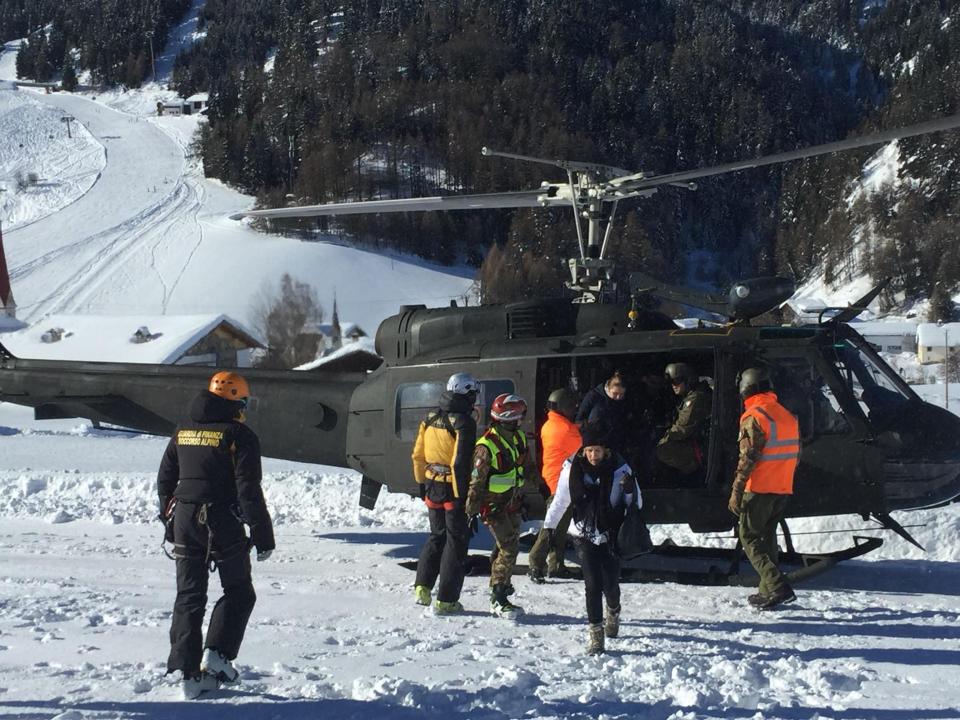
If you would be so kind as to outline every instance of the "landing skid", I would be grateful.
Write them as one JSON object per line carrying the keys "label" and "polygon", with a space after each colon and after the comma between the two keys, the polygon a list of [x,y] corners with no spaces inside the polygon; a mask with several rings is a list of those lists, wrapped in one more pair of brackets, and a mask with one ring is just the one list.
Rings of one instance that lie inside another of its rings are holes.
{"label": "landing skid", "polygon": [[[683,547],[665,543],[658,546],[649,554],[623,563],[621,577],[622,582],[670,582],[699,585],[723,585],[753,587],[758,585],[759,579],[743,555],[739,545],[734,549],[691,547]],[[840,562],[861,556],[878,548],[883,544],[883,538],[854,536],[854,545],[848,548],[828,553],[798,553],[791,546],[784,552],[779,553],[778,562],[785,569],[792,567],[787,573],[788,580],[794,584],[829,570]]]}
{"label": "landing skid", "polygon": [[[622,563],[621,583],[665,582],[698,585],[754,587],[758,585],[758,577],[744,557],[739,545],[734,549],[677,546],[668,542],[656,546],[652,552]],[[780,567],[793,567],[786,574],[791,584],[796,584],[833,568],[840,562],[862,556],[882,546],[883,538],[854,535],[854,546],[828,553],[798,553],[788,539],[786,551],[779,554]],[[488,576],[490,572],[490,556],[473,554],[468,558],[469,576]],[[582,578],[579,568],[568,561],[567,566],[573,579],[578,580]],[[522,576],[528,572],[528,566],[517,563],[513,576]],[[404,561],[399,565],[416,571],[417,561]]]}

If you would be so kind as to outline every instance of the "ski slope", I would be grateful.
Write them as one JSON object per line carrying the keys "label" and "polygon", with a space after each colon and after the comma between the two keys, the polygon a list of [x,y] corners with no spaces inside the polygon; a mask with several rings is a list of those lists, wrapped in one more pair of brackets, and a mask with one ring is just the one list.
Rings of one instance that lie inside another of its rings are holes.
{"label": "ski slope", "polygon": [[[24,97],[56,119],[58,133],[19,147],[30,127],[14,120],[18,113],[0,113],[0,158],[16,155],[21,166],[45,166],[44,177],[60,186],[72,186],[72,194],[58,205],[42,202],[30,191],[6,199],[4,243],[20,320],[33,323],[52,313],[161,314],[225,313],[250,324],[253,300],[269,285],[276,286],[284,272],[314,286],[329,315],[335,292],[342,320],[356,323],[372,336],[380,322],[404,304],[448,305],[451,299],[465,299],[472,284],[472,270],[434,267],[417,258],[374,253],[328,242],[306,242],[257,233],[227,215],[252,206],[252,199],[205,178],[188,149],[197,117],[152,117],[155,97],[170,95],[153,85],[138,93],[79,96],[67,93],[46,94],[0,86],[0,109],[13,102],[11,96]],[[103,161],[91,185],[88,176],[76,179],[75,157],[59,150],[67,143],[59,116],[75,117],[77,155],[100,153]],[[13,51],[0,54],[0,79],[11,78]],[[10,217],[31,215],[33,222],[11,223]]]}

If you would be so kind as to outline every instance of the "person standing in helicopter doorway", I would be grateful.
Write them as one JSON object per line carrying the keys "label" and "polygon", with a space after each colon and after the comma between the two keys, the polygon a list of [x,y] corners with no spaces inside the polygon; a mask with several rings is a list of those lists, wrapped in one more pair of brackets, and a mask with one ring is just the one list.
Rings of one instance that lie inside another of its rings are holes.
{"label": "person standing in helicopter doorway", "polygon": [[745,554],[760,577],[759,592],[748,597],[749,604],[761,610],[768,610],[796,600],[795,594],[777,563],[777,526],[784,517],[793,489],[794,476],[800,453],[800,436],[797,418],[778,402],[768,371],[762,367],[747,368],[740,374],[739,391],[745,408],[740,420],[739,441],[739,460],[728,505],[730,511],[739,517],[739,535]]}
{"label": "person standing in helicopter doorway", "polygon": [[[568,388],[559,388],[549,395],[547,405],[547,419],[540,431],[542,464],[541,476],[550,493],[547,503],[548,509],[555,497],[561,468],[565,460],[578,451],[582,444],[580,431],[574,421],[577,409],[577,396]],[[543,584],[547,575],[551,577],[569,577],[564,564],[564,556],[571,513],[567,511],[560,520],[554,533],[542,528],[528,556],[530,578],[534,583]]]}
{"label": "person standing in helicopter doorway", "polygon": [[617,535],[630,505],[642,506],[641,494],[630,467],[619,454],[607,447],[606,426],[589,424],[582,428],[582,448],[563,463],[558,482],[556,495],[547,512],[543,527],[552,533],[569,507],[573,508],[569,534],[575,538],[585,585],[585,601],[589,627],[587,653],[593,655],[605,652],[605,639],[618,637],[621,611],[620,574],[620,559],[616,545]]}
{"label": "person standing in helicopter doorway", "polygon": [[627,388],[626,378],[622,371],[615,369],[605,382],[592,388],[584,396],[577,411],[575,422],[582,427],[587,423],[603,429],[606,434],[608,446],[616,452],[623,453],[626,442],[628,423],[628,407],[625,399]]}
{"label": "person standing in helicopter doorway", "polygon": [[[266,560],[275,548],[273,526],[261,489],[261,457],[258,437],[244,422],[250,390],[245,378],[228,371],[215,373],[206,389],[194,398],[190,407],[190,422],[178,425],[162,458],[157,483],[161,516],[167,527],[166,538],[174,543],[177,589],[170,631],[171,646],[166,672],[181,671],[184,698],[193,699],[223,683],[236,683],[239,674],[232,662],[237,656],[256,598],[251,578],[250,545],[256,546],[258,561]],[[218,571],[223,593],[212,611],[205,641],[202,633],[211,565]],[[249,541],[244,528],[244,521],[251,528]]]}
{"label": "person standing in helicopter doorway", "polygon": [[439,581],[434,609],[435,614],[450,614],[463,611],[463,607],[459,600],[463,584],[470,534],[465,507],[470,480],[471,460],[476,438],[477,425],[472,413],[479,387],[475,378],[468,373],[456,373],[450,377],[437,409],[433,411],[421,422],[412,455],[414,475],[429,515],[430,535],[420,554],[415,585],[415,602],[429,607],[434,586]]}
{"label": "person standing in helicopter doorway", "polygon": [[514,591],[512,579],[519,548],[519,534],[521,508],[519,490],[523,485],[526,477],[535,477],[535,472],[530,466],[527,437],[519,425],[527,411],[527,405],[523,397],[505,392],[494,399],[490,412],[491,425],[477,441],[473,456],[473,465],[466,509],[467,516],[479,515],[496,540],[497,552],[491,568],[491,613],[505,617],[517,617],[524,611],[508,599]]}

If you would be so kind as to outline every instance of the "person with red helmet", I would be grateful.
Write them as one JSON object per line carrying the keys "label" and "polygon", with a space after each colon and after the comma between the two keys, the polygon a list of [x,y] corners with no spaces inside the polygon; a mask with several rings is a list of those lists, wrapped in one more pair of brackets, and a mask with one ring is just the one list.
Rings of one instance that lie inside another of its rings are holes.
{"label": "person with red helmet", "polygon": [[[166,524],[166,539],[174,543],[173,557],[176,561],[177,594],[172,615],[167,673],[181,671],[184,698],[192,699],[224,682],[236,682],[239,674],[234,665],[256,597],[251,579],[250,546],[256,547],[258,560],[267,560],[275,546],[272,522],[263,496],[260,445],[256,434],[242,422],[250,393],[247,381],[235,372],[217,372],[190,405],[190,422],[178,424],[162,458],[157,481],[161,520]],[[213,609],[206,635],[202,633],[211,564],[217,570],[224,593]],[[250,527],[250,539],[245,533],[244,522]]]}
{"label": "person with red helmet", "polygon": [[490,412],[491,425],[476,443],[466,507],[467,516],[479,515],[497,541],[497,552],[491,568],[491,612],[497,616],[515,617],[522,613],[522,608],[511,603],[509,597],[514,591],[511,581],[519,549],[520,505],[519,490],[527,477],[537,477],[530,461],[526,436],[519,426],[527,411],[527,403],[517,394],[505,393],[494,398]]}

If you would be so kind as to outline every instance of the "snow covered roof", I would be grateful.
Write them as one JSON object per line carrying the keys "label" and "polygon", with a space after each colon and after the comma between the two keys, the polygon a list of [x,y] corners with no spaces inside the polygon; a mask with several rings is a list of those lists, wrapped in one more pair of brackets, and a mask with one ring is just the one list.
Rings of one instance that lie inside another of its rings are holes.
{"label": "snow covered roof", "polygon": [[26,323],[1,313],[0,314],[0,333],[8,333],[23,329],[27,327]]}
{"label": "snow covered roof", "polygon": [[357,360],[366,368],[372,369],[380,364],[382,360],[376,352],[374,340],[368,337],[361,337],[356,342],[350,343],[323,357],[296,367],[295,370],[334,369],[348,369],[344,366],[352,363],[345,362],[349,356],[359,353],[367,357]]}
{"label": "snow covered roof", "polygon": [[[241,324],[225,315],[138,315],[118,316],[61,314],[50,316],[28,328],[4,335],[0,341],[16,357],[37,359],[168,364],[175,362],[189,349],[221,325],[250,347],[263,347],[264,343]],[[138,331],[149,339],[139,342],[134,338]],[[51,336],[59,336],[58,340],[51,342]]]}
{"label": "snow covered roof", "polygon": [[913,336],[917,334],[918,323],[909,321],[890,321],[879,320],[875,321],[851,322],[850,326],[863,336],[886,336],[890,337],[899,336]]}
{"label": "snow covered roof", "polygon": [[184,102],[190,102],[188,103],[199,102],[208,102],[209,98],[209,93],[197,93],[187,98]]}
{"label": "snow covered roof", "polygon": [[923,323],[918,326],[917,335],[919,345],[936,347],[937,346],[943,347],[945,343],[952,347],[960,346],[960,322],[939,324],[933,323]]}
{"label": "snow covered roof", "polygon": [[[307,323],[304,327],[304,332],[312,332],[321,334],[327,337],[332,337],[333,333],[333,327],[332,323]],[[341,333],[341,337],[349,337],[356,334],[359,338],[368,336],[356,323],[350,322],[340,322]]]}

